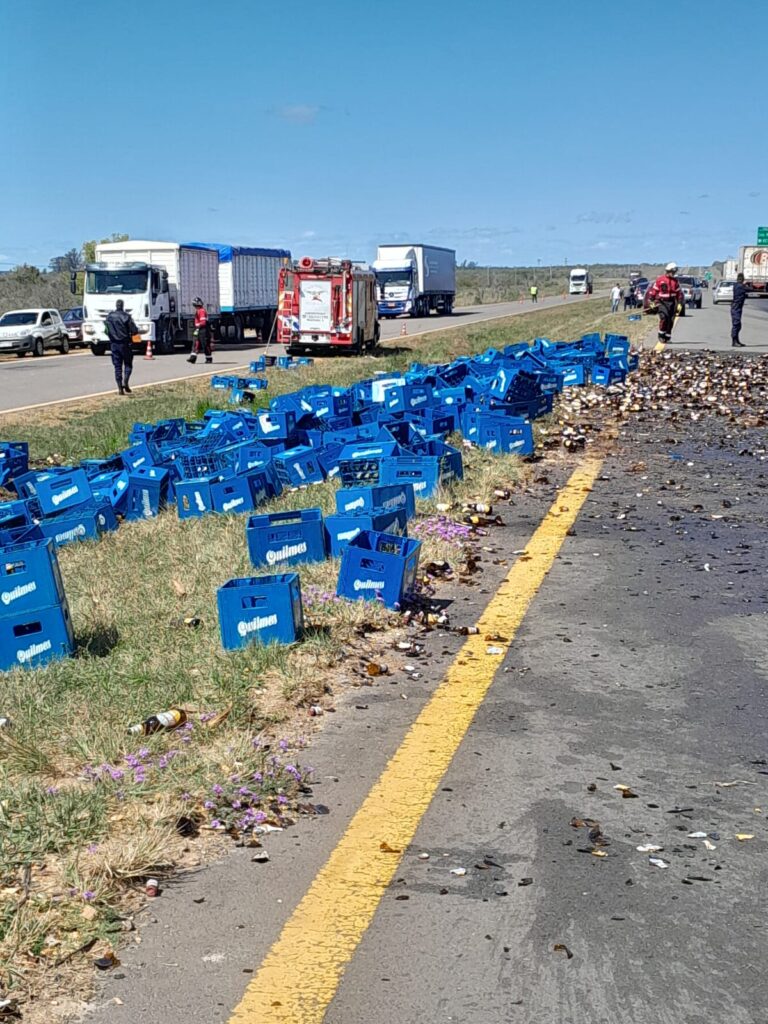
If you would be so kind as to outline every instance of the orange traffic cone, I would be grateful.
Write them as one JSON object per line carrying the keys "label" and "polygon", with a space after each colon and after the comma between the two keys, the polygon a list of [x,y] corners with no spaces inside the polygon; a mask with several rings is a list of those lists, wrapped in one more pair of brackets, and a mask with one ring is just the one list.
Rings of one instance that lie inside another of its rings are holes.
{"label": "orange traffic cone", "polygon": [[400,336],[402,337],[407,336],[407,326],[406,322],[403,322],[401,328]]}
{"label": "orange traffic cone", "polygon": [[147,345],[145,354],[143,358],[147,360],[151,360],[154,359],[151,338],[147,338]]}

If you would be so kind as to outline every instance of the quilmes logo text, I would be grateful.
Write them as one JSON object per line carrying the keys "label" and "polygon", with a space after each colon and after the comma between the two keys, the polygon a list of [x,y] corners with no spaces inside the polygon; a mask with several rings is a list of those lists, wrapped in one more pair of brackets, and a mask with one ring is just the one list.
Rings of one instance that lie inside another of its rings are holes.
{"label": "quilmes logo text", "polygon": [[28,583],[16,587],[12,590],[3,592],[0,598],[3,604],[7,606],[14,601],[31,593],[38,589],[35,580]]}
{"label": "quilmes logo text", "polygon": [[21,665],[38,655],[50,650],[52,646],[50,639],[46,641],[32,645],[26,649],[17,651],[17,660]]}
{"label": "quilmes logo text", "polygon": [[244,503],[244,497],[238,497],[223,503],[222,508],[223,512],[227,513],[240,506]]}
{"label": "quilmes logo text", "polygon": [[53,505],[57,506],[68,499],[75,496],[79,493],[79,487],[76,485],[66,488],[57,494],[54,494],[51,499]]}
{"label": "quilmes logo text", "polygon": [[356,579],[353,584],[354,590],[358,592],[362,590],[383,590],[385,585],[384,581],[364,580]]}
{"label": "quilmes logo text", "polygon": [[86,529],[85,525],[81,523],[69,530],[63,532],[55,535],[55,541],[57,544],[61,544],[76,540],[86,535]]}
{"label": "quilmes logo text", "polygon": [[362,508],[366,505],[364,499],[362,496],[350,502],[345,503],[344,507],[344,511],[347,512],[351,511],[357,508]]}
{"label": "quilmes logo text", "polygon": [[249,621],[242,621],[238,622],[237,629],[239,636],[245,637],[251,633],[277,624],[278,620],[277,613],[265,616],[259,616]]}
{"label": "quilmes logo text", "polygon": [[266,560],[269,565],[273,565],[278,562],[293,557],[307,553],[307,546],[306,542],[302,542],[292,545],[285,545],[281,548],[274,550],[268,550],[266,553]]}
{"label": "quilmes logo text", "polygon": [[404,491],[399,494],[391,498],[382,501],[382,508],[388,509],[397,508],[406,504],[406,496]]}

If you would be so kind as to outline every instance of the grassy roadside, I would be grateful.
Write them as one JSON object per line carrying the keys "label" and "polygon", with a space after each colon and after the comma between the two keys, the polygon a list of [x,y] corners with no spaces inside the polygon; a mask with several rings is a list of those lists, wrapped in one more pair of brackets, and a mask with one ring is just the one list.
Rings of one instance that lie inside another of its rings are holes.
{"label": "grassy roadside", "polygon": [[[64,547],[59,556],[78,641],[78,657],[35,671],[18,669],[4,675],[1,713],[12,718],[13,728],[0,731],[0,978],[4,989],[25,993],[46,982],[59,984],[67,958],[93,941],[94,954],[115,944],[121,928],[121,913],[144,878],[190,862],[189,831],[243,830],[299,812],[305,779],[298,759],[310,704],[332,703],[334,693],[349,685],[357,665],[389,643],[399,620],[374,604],[341,602],[334,598],[337,562],[300,567],[308,638],[289,648],[273,646],[231,654],[221,651],[215,608],[215,589],[229,577],[250,574],[243,517],[215,516],[180,523],[173,508],[153,521],[130,524],[99,542]],[[469,326],[385,345],[377,358],[327,360],[298,371],[272,371],[266,398],[312,383],[346,384],[380,370],[403,369],[410,361],[436,362],[539,335],[568,339],[590,330],[643,329],[643,325],[605,314],[605,301],[594,300],[483,325]],[[215,399],[204,378],[138,392],[131,401],[108,398],[4,418],[3,436],[29,441],[36,463],[106,455],[124,446],[132,422],[173,416],[198,417]],[[488,499],[496,486],[513,487],[520,471],[516,459],[465,451],[465,481],[441,500]],[[438,530],[435,503],[423,507],[414,529],[424,540],[423,561],[462,562],[467,543],[464,531]],[[128,726],[173,705],[189,709],[189,721],[181,730],[138,739],[125,735]],[[283,496],[267,508],[333,507],[333,487],[328,484]],[[202,625],[193,629],[178,623],[184,616],[199,616]]]}

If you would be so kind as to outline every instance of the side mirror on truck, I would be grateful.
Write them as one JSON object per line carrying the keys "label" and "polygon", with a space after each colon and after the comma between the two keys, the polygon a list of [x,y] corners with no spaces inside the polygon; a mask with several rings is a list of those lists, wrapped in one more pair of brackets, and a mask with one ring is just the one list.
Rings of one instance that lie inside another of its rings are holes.
{"label": "side mirror on truck", "polygon": [[70,291],[73,295],[77,293],[77,273],[74,271],[70,271]]}

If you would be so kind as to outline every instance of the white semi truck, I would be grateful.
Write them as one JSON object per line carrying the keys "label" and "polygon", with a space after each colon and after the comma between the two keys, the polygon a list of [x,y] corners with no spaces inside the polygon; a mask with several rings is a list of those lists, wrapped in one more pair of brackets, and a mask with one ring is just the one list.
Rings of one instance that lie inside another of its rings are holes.
{"label": "white semi truck", "polygon": [[580,294],[592,294],[593,288],[592,276],[588,270],[580,267],[576,267],[571,270],[569,280],[569,294],[573,295]]}
{"label": "white semi truck", "polygon": [[454,305],[456,289],[456,255],[453,249],[416,244],[396,245],[379,245],[373,268],[376,275],[378,311],[380,317],[394,317],[404,314],[414,317],[428,316],[434,310],[441,314],[450,315]]}
{"label": "white semi truck", "polygon": [[103,355],[110,346],[105,327],[106,316],[115,309],[116,300],[121,299],[137,326],[141,345],[151,340],[153,348],[161,353],[170,353],[176,344],[191,345],[195,311],[192,302],[198,295],[204,302],[213,330],[217,332],[220,314],[219,259],[218,250],[170,242],[138,240],[97,244],[95,251],[95,261],[85,267],[83,337],[95,355]]}
{"label": "white semi truck", "polygon": [[748,245],[740,248],[737,272],[743,273],[745,281],[751,292],[762,296],[768,294],[768,246]]}

